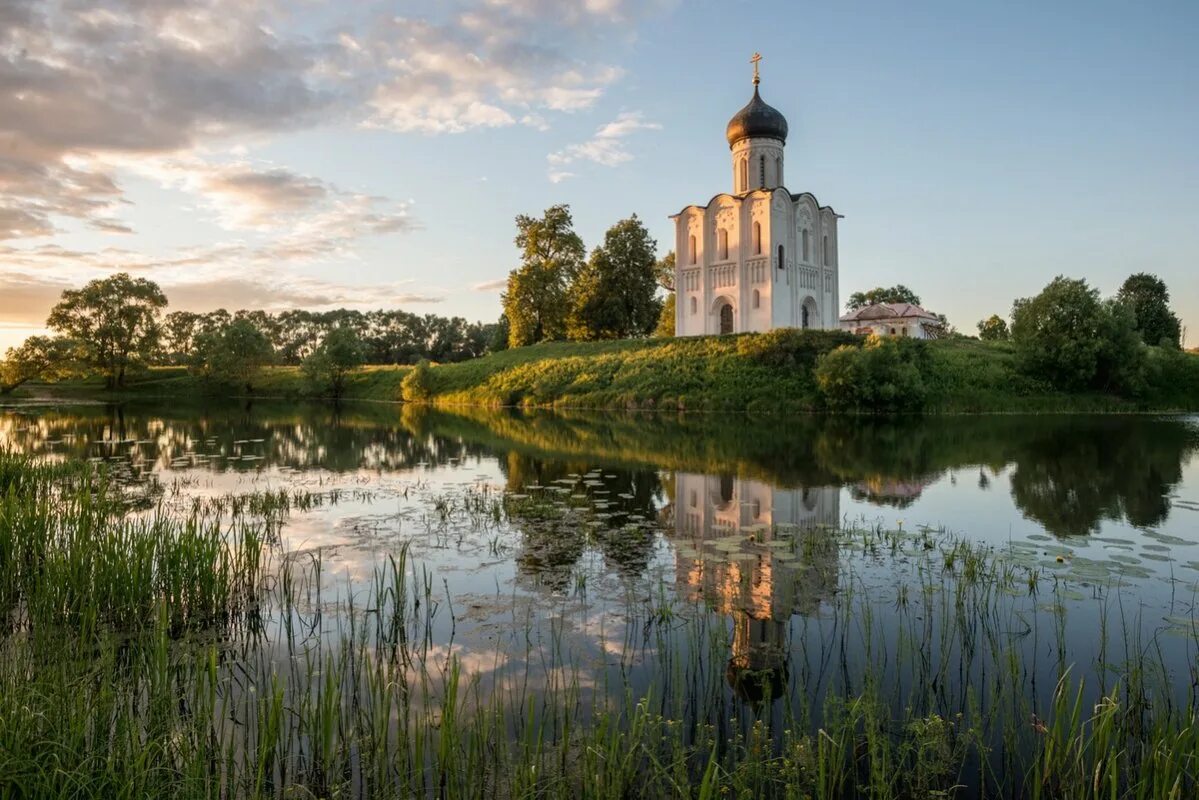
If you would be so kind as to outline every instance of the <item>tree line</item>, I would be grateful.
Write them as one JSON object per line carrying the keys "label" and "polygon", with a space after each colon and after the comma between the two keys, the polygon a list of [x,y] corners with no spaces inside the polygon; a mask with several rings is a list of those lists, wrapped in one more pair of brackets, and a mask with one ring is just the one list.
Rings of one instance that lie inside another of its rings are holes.
{"label": "tree line", "polygon": [[29,380],[84,375],[101,375],[107,388],[121,388],[130,373],[151,366],[183,366],[209,380],[247,386],[262,367],[273,364],[304,366],[305,371],[332,391],[343,385],[347,370],[362,364],[410,364],[426,359],[442,362],[462,361],[506,346],[506,332],[499,323],[469,323],[464,318],[414,314],[400,310],[361,311],[345,309],[322,312],[290,310],[274,314],[259,310],[163,313],[169,300],[155,282],[121,273],[64,292],[46,321],[54,336],[32,336],[19,347],[9,349],[0,365],[0,393],[7,393]]}

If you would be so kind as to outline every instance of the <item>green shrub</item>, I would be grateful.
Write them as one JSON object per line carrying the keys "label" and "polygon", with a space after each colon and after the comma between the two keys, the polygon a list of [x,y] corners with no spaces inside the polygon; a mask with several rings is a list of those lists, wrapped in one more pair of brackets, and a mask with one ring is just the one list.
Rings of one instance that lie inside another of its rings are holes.
{"label": "green shrub", "polygon": [[405,375],[401,383],[402,399],[407,402],[426,402],[431,399],[433,393],[432,388],[431,375],[432,369],[428,360],[422,359]]}
{"label": "green shrub", "polygon": [[749,334],[739,337],[736,343],[738,355],[763,365],[782,368],[813,368],[820,357],[842,346],[858,348],[863,340],[854,334],[843,331],[825,331],[781,328],[759,334]]}
{"label": "green shrub", "polygon": [[863,347],[843,345],[820,357],[815,370],[815,378],[823,401],[828,408],[836,410],[863,410],[877,412],[917,411],[924,408],[928,395],[928,376],[934,368],[923,342],[910,339],[884,338],[870,336]]}

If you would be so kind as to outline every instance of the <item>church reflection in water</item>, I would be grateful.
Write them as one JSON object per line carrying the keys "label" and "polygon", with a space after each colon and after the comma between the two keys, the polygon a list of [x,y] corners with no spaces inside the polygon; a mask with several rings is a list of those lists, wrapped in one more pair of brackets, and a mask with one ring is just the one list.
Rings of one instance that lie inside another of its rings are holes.
{"label": "church reflection in water", "polygon": [[732,646],[725,677],[739,697],[755,704],[775,699],[784,691],[787,680],[787,623],[796,614],[813,614],[835,589],[838,576],[838,557],[832,532],[840,520],[840,490],[834,487],[781,489],[757,480],[676,472],[673,516],[678,590],[689,600],[700,602],[733,620]]}

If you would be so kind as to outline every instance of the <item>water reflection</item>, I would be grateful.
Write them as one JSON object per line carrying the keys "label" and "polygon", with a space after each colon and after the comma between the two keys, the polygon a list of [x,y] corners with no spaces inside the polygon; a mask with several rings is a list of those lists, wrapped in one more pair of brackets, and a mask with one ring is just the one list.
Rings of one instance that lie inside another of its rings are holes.
{"label": "water reflection", "polygon": [[[392,473],[432,466],[492,462],[501,470],[511,491],[601,469],[611,497],[607,513],[653,517],[666,502],[674,483],[658,479],[658,473],[729,476],[780,489],[845,489],[849,500],[883,509],[945,502],[926,498],[965,469],[978,474],[954,493],[1007,491],[1012,513],[1061,538],[1095,533],[1105,521],[1147,529],[1168,524],[1184,477],[1184,469],[1199,448],[1199,429],[1191,418],[1114,416],[952,417],[889,420],[804,417],[781,419],[706,415],[560,414],[478,410],[448,413],[384,405],[355,405],[340,409],[292,404],[257,403],[232,405],[87,405],[11,408],[0,414],[0,443],[9,448],[59,458],[86,458],[122,463],[138,475],[194,470],[213,473],[273,470]],[[609,551],[613,562],[635,570],[637,560],[630,553]]]}
{"label": "water reflection", "polygon": [[727,475],[713,476],[690,473],[676,473],[673,509],[676,585],[684,598],[701,602],[733,620],[732,648],[725,672],[727,682],[741,698],[756,704],[779,697],[786,687],[788,672],[787,625],[792,616],[815,613],[837,587],[838,557],[830,534],[840,520],[840,491],[834,487],[779,489],[763,482]]}

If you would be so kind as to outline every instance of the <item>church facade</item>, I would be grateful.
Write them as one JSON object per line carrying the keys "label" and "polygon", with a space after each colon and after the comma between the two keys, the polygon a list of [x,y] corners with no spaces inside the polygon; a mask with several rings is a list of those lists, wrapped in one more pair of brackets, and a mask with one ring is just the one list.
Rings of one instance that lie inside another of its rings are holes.
{"label": "church facade", "polygon": [[754,97],[729,121],[726,132],[731,158],[733,192],[718,194],[704,205],[689,205],[673,217],[676,233],[676,336],[690,336],[761,331],[784,327],[831,329],[839,328],[838,214],[807,192],[793,193],[785,187],[785,147],[788,131],[786,118],[760,98],[757,63],[760,57],[754,54]]}

